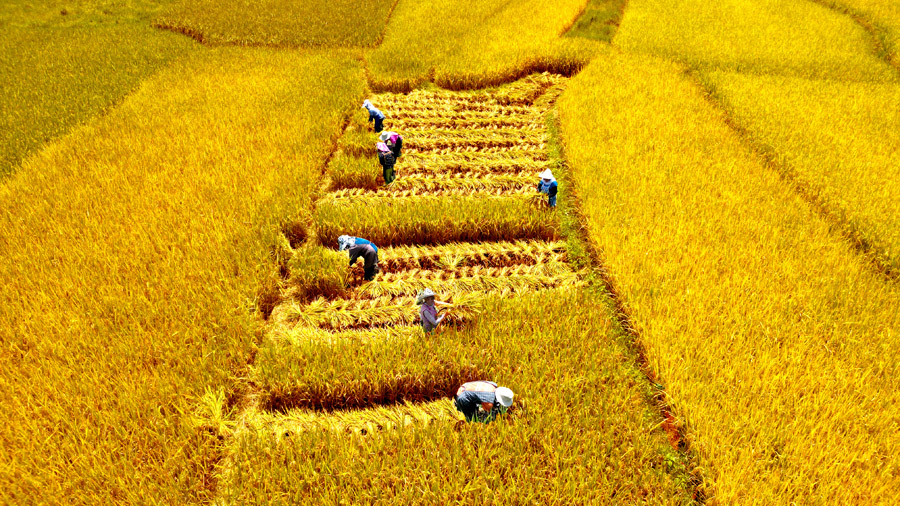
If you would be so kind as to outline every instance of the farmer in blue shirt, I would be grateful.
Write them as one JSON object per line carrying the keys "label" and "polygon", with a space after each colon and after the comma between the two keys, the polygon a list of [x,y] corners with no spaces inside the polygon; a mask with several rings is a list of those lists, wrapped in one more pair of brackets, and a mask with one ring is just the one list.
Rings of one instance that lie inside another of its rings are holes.
{"label": "farmer in blue shirt", "polygon": [[494,420],[497,414],[504,414],[512,404],[514,394],[509,388],[501,387],[491,381],[473,381],[463,384],[458,390],[455,397],[455,406],[457,410],[463,413],[467,421],[477,421],[487,423]]}
{"label": "farmer in blue shirt", "polygon": [[548,194],[548,206],[552,208],[556,206],[558,185],[550,169],[547,169],[538,176],[542,179],[538,182],[537,189],[540,193]]}
{"label": "farmer in blue shirt", "polygon": [[370,122],[374,120],[374,131],[377,133],[383,131],[383,120],[385,119],[385,115],[381,111],[374,107],[370,101],[367,99],[362,103],[362,108],[366,108],[369,113],[368,121]]}
{"label": "farmer in blue shirt", "polygon": [[343,235],[338,238],[339,251],[348,251],[349,259],[349,265],[352,266],[361,256],[364,261],[364,278],[368,281],[372,281],[375,275],[378,271],[378,249],[374,244],[367,240],[361,238]]}

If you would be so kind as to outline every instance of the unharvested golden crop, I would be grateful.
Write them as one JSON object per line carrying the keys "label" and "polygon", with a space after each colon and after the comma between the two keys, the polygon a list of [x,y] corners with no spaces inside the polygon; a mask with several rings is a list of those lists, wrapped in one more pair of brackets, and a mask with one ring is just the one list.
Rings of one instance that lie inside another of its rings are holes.
{"label": "unharvested golden crop", "polygon": [[[351,58],[313,53],[263,50],[207,50],[145,82],[135,94],[102,118],[76,130],[27,159],[16,174],[0,186],[0,337],[3,368],[0,389],[6,393],[2,413],[0,487],[5,502],[130,503],[182,503],[211,498],[206,473],[218,443],[195,430],[187,417],[207,385],[228,387],[233,373],[245,367],[258,325],[253,295],[273,265],[267,254],[283,224],[307,206],[328,145],[336,139],[349,104],[361,99],[363,87],[359,65]],[[317,143],[297,142],[307,138],[322,139]]]}
{"label": "unharvested golden crop", "polygon": [[191,42],[173,34],[159,32],[147,26],[132,23],[112,26],[105,24],[86,29],[82,26],[17,26],[23,21],[15,17],[0,32],[0,154],[0,179],[12,172],[26,156],[70,129],[88,120],[113,105],[138,86],[140,82],[181,55],[195,49]]}
{"label": "unharvested golden crop", "polygon": [[900,407],[900,364],[893,358],[900,350],[900,288],[876,273],[772,170],[755,157],[680,66],[646,57],[620,55],[611,51],[572,80],[560,103],[561,127],[591,238],[647,351],[651,366],[667,383],[667,397],[678,412],[703,471],[709,503],[771,505],[789,502],[835,504],[894,504],[900,491],[897,418]]}
{"label": "unharvested golden crop", "polygon": [[217,44],[232,44],[244,46],[317,47],[323,46],[338,47],[372,46],[378,42],[396,0],[331,0],[323,1],[255,0],[251,3],[241,0],[177,0],[172,7],[155,20],[155,26],[180,32],[206,43]]}
{"label": "unharvested golden crop", "polygon": [[[487,494],[498,504],[528,503],[615,502],[685,505],[692,499],[683,490],[683,460],[669,447],[656,414],[647,410],[646,383],[632,367],[601,298],[587,289],[550,290],[509,301],[487,301],[486,315],[465,331],[449,329],[441,335],[404,337],[383,343],[344,336],[337,347],[316,337],[318,347],[305,338],[265,345],[257,372],[294,394],[368,384],[367,391],[377,391],[404,378],[406,389],[429,377],[436,382],[462,365],[475,366],[480,377],[494,378],[516,391],[516,410],[500,424],[458,424],[459,415],[447,400],[379,406],[377,402],[362,410],[327,412],[294,409],[283,413],[258,413],[247,416],[244,429],[238,431],[219,473],[219,499],[224,505],[279,501],[299,503],[337,504],[351,496],[354,503],[380,502],[398,504],[483,501]],[[438,365],[447,364],[446,374]]]}
{"label": "unharvested golden crop", "polygon": [[896,80],[895,72],[874,54],[874,39],[849,17],[814,2],[802,0],[686,0],[631,0],[614,41],[615,45],[629,51],[652,54],[703,67],[719,68],[750,73],[777,73],[813,78],[856,80]]}
{"label": "unharvested golden crop", "polygon": [[888,270],[900,272],[900,106],[900,84],[845,83],[722,73],[713,73],[704,78],[724,104],[755,141],[768,153],[814,198],[821,202],[828,212],[846,227],[852,238],[876,256],[878,262]]}
{"label": "unharvested golden crop", "polygon": [[875,30],[876,34],[881,40],[885,51],[889,56],[895,66],[900,66],[900,3],[893,0],[816,0],[823,3],[845,11],[863,20]]}
{"label": "unharvested golden crop", "polygon": [[400,0],[385,33],[384,41],[368,58],[374,87],[394,91],[407,91],[430,78],[443,87],[453,89],[481,88],[509,81],[537,71],[549,70],[570,75],[586,63],[597,46],[594,42],[581,39],[561,39],[560,35],[575,21],[585,4],[585,0],[564,0],[556,3],[522,0],[499,4],[492,0],[440,0],[425,2],[413,0]]}

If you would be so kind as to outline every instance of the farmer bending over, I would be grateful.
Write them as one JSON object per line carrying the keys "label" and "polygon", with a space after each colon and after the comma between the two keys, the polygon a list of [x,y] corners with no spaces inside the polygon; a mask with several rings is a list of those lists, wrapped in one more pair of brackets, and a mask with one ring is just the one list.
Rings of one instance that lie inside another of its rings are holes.
{"label": "farmer bending over", "polygon": [[548,195],[548,206],[552,208],[556,206],[558,185],[550,169],[547,169],[538,176],[542,179],[538,182],[537,189],[540,193],[544,193]]}
{"label": "farmer bending over", "polygon": [[348,251],[349,257],[349,265],[352,267],[359,257],[364,258],[364,276],[367,281],[372,281],[375,275],[378,271],[378,251],[374,244],[367,240],[360,238],[344,235],[338,238],[339,251]]}
{"label": "farmer bending over", "polygon": [[390,149],[394,156],[395,160],[400,159],[403,141],[403,137],[395,132],[388,131],[380,133],[380,140],[385,143]]}
{"label": "farmer bending over", "polygon": [[377,133],[383,131],[383,120],[385,119],[385,115],[381,111],[374,107],[370,101],[367,99],[362,103],[362,108],[366,108],[369,113],[368,121],[370,122],[374,121],[374,131]]}
{"label": "farmer bending over", "polygon": [[386,185],[391,183],[395,177],[395,173],[394,169],[396,160],[392,151],[384,142],[378,142],[376,145],[379,161],[383,169],[383,176]]}
{"label": "farmer bending over", "polygon": [[437,316],[438,311],[434,304],[446,305],[446,302],[435,302],[435,293],[429,288],[427,288],[418,294],[416,299],[417,303],[421,305],[420,312],[421,325],[426,333],[432,332],[444,319],[446,315]]}
{"label": "farmer bending over", "polygon": [[467,421],[477,421],[487,423],[494,420],[497,414],[504,414],[512,404],[514,394],[509,388],[501,387],[491,381],[472,381],[464,384],[458,389],[454,400],[456,409],[464,414]]}

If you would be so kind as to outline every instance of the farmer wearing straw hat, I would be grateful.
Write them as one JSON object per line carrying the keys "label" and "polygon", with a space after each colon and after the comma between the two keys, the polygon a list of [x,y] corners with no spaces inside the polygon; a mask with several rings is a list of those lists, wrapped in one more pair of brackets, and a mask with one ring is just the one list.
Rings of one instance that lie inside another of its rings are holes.
{"label": "farmer wearing straw hat", "polygon": [[558,185],[550,169],[547,169],[539,174],[540,180],[537,185],[537,190],[541,193],[548,194],[548,206],[552,208],[556,206]]}
{"label": "farmer wearing straw hat", "polygon": [[378,271],[378,251],[374,244],[367,240],[342,234],[338,239],[339,251],[348,251],[349,257],[349,265],[352,267],[359,257],[364,258],[364,276],[367,281],[373,280],[375,275]]}
{"label": "farmer wearing straw hat", "polygon": [[370,101],[367,99],[362,103],[362,108],[366,109],[369,113],[368,121],[370,122],[374,121],[374,131],[377,133],[383,131],[383,120],[385,119],[385,115],[381,111],[374,107]]}
{"label": "farmer wearing straw hat", "polygon": [[505,387],[498,387],[497,383],[490,381],[472,381],[464,384],[458,389],[454,400],[456,409],[464,414],[467,421],[477,421],[487,423],[494,420],[497,414],[504,414],[512,404],[514,395],[510,389]]}
{"label": "farmer wearing straw hat", "polygon": [[417,294],[416,301],[420,306],[420,316],[421,324],[425,332],[429,333],[435,329],[444,319],[446,315],[437,316],[438,311],[435,304],[446,305],[445,302],[435,301],[435,293],[429,288],[425,288],[425,290]]}
{"label": "farmer wearing straw hat", "polygon": [[395,160],[400,159],[403,140],[402,136],[392,131],[381,132],[379,139],[389,147],[394,156]]}
{"label": "farmer wearing straw hat", "polygon": [[383,169],[383,175],[385,184],[389,184],[394,180],[395,176],[394,168],[396,160],[392,151],[384,142],[378,142],[376,145],[379,161]]}

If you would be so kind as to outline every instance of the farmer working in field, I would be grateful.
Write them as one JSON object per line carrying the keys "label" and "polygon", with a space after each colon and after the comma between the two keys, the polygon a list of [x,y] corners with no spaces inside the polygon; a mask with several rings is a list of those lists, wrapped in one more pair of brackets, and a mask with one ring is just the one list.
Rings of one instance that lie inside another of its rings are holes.
{"label": "farmer working in field", "polygon": [[542,193],[548,194],[548,206],[552,208],[556,206],[558,185],[550,169],[547,169],[538,176],[542,179],[538,183],[537,190]]}
{"label": "farmer working in field", "polygon": [[417,295],[416,302],[421,305],[420,312],[421,325],[426,333],[432,332],[444,319],[446,315],[437,316],[438,311],[435,304],[446,305],[446,302],[435,302],[435,293],[429,288],[427,288]]}
{"label": "farmer working in field", "polygon": [[362,103],[362,108],[366,108],[369,113],[368,121],[370,122],[374,121],[374,131],[377,133],[383,131],[383,120],[385,119],[385,115],[381,111],[374,107],[370,101],[367,99]]}
{"label": "farmer working in field", "polygon": [[385,184],[389,184],[394,180],[395,176],[394,168],[395,166],[396,160],[394,155],[390,148],[383,142],[378,142],[376,145],[379,161],[383,169],[383,175]]}
{"label": "farmer working in field", "polygon": [[390,149],[394,156],[395,160],[400,159],[403,139],[397,132],[388,131],[386,132],[382,132],[380,136],[380,140],[385,143]]}
{"label": "farmer working in field", "polygon": [[458,389],[455,398],[455,406],[457,410],[463,413],[467,421],[477,421],[487,423],[494,420],[497,414],[504,414],[512,404],[514,395],[510,388],[500,387],[495,383],[490,381],[472,381],[464,384]]}
{"label": "farmer working in field", "polygon": [[378,251],[374,244],[367,240],[360,238],[344,235],[338,238],[339,251],[348,251],[349,257],[349,265],[352,267],[359,257],[364,258],[364,276],[367,281],[373,280],[375,275],[378,271]]}

